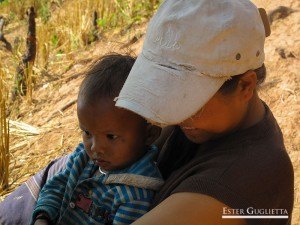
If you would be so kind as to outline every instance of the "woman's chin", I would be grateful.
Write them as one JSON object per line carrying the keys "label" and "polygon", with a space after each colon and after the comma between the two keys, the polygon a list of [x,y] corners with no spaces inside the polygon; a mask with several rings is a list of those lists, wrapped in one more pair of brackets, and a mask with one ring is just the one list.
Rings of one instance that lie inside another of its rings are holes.
{"label": "woman's chin", "polygon": [[212,138],[216,135],[210,132],[205,131],[201,129],[186,129],[182,128],[182,130],[185,135],[191,142],[195,143],[200,144],[212,139]]}

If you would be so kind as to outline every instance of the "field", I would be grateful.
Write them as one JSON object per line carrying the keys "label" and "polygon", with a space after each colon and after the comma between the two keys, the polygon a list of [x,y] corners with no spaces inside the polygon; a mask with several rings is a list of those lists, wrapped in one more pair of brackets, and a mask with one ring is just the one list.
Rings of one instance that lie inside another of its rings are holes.
{"label": "field", "polygon": [[[85,70],[95,58],[112,51],[116,52],[138,54],[141,48],[146,30],[147,22],[157,7],[158,1],[129,1],[95,1],[91,0],[73,1],[69,0],[57,1],[31,1],[36,4],[38,16],[36,20],[37,38],[37,57],[31,73],[32,79],[32,95],[17,97],[13,102],[8,96],[6,104],[6,114],[10,121],[10,141],[9,187],[4,191],[0,192],[0,201],[30,177],[45,166],[53,159],[71,152],[76,145],[81,139],[76,116],[76,101],[78,88]],[[271,25],[272,33],[266,42],[266,65],[268,72],[268,78],[259,90],[260,96],[271,108],[283,132],[286,147],[292,161],[295,173],[295,205],[293,215],[293,225],[298,225],[300,220],[300,136],[299,132],[300,118],[299,98],[300,44],[300,8],[299,1],[295,0],[259,1],[254,2],[266,8],[269,13],[279,6],[285,6],[295,10],[285,15],[281,14],[275,15]],[[15,1],[10,6],[0,3],[0,12],[5,18],[9,18],[9,22],[4,28],[5,37],[13,46],[13,53],[9,52],[0,41],[0,57],[3,83],[1,87],[6,88],[4,93],[12,93],[16,68],[25,50],[25,44],[27,29],[26,17],[24,13],[30,1],[19,1],[25,3],[23,8]],[[98,12],[97,33],[93,27],[93,13],[96,8]]]}

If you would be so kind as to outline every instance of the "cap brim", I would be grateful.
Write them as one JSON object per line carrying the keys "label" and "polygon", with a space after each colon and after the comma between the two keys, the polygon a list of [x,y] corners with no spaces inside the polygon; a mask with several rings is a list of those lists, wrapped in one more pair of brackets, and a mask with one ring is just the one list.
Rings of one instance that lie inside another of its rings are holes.
{"label": "cap brim", "polygon": [[142,54],[140,54],[135,63],[116,101],[116,106],[127,109],[136,113],[147,119],[148,121],[153,122],[162,126],[178,124],[195,114],[218,90],[221,86],[228,78],[224,77],[220,78],[211,77],[200,73],[191,72],[187,70],[180,70],[154,62],[148,59]]}

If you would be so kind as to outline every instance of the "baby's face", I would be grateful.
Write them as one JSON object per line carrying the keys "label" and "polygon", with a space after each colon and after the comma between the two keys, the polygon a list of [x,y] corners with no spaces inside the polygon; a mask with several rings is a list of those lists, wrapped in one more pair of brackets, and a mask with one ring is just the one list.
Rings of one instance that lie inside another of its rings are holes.
{"label": "baby's face", "polygon": [[82,100],[78,100],[78,106],[77,110],[79,125],[82,131],[83,142],[88,155],[98,165],[103,169],[108,171],[111,170],[122,169],[137,161],[145,152],[146,128],[146,123],[143,118],[129,111],[118,108],[113,105],[115,104],[111,98],[102,98],[96,101],[98,102],[92,104],[86,103]]}

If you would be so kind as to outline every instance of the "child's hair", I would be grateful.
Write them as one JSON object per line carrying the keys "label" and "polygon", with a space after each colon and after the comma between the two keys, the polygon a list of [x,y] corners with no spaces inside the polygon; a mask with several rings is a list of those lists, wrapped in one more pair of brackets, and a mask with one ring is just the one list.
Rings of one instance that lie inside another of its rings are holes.
{"label": "child's hair", "polygon": [[92,103],[96,100],[102,97],[108,97],[112,98],[117,97],[122,88],[136,59],[128,55],[123,55],[114,53],[112,54],[106,55],[97,60],[90,68],[87,72],[85,77],[80,87],[79,92],[78,98],[82,99],[87,102]]}

